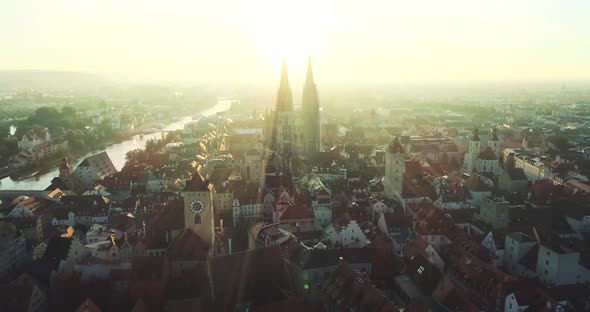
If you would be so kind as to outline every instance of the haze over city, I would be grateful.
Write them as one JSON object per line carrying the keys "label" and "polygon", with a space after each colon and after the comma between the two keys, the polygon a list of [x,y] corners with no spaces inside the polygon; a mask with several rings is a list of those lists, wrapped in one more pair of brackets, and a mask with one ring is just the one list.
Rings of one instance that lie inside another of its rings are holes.
{"label": "haze over city", "polygon": [[201,0],[73,0],[29,1],[0,1],[0,296],[0,312],[188,312],[212,311],[233,312],[590,312],[590,2],[534,0],[495,1]]}
{"label": "haze over city", "polygon": [[237,82],[257,84],[273,83],[282,58],[286,57],[294,82],[303,82],[307,54],[313,55],[316,69],[324,84],[355,83],[425,82],[523,80],[584,80],[590,78],[590,35],[587,21],[590,3],[582,0],[566,1],[535,0],[517,1],[362,1],[311,1],[263,0],[241,1],[235,0],[207,1],[78,1],[74,0],[42,1],[3,1],[0,5],[0,36],[3,42],[0,61],[0,70],[61,70],[93,73],[118,81],[151,82]]}

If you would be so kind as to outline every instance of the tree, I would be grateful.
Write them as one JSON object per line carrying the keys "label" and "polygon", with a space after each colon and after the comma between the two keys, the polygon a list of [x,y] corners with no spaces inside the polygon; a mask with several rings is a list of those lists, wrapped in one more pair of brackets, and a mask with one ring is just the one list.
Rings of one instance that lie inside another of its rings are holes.
{"label": "tree", "polygon": [[559,151],[564,152],[569,148],[569,140],[567,136],[563,134],[556,134],[556,135],[549,138],[549,140]]}
{"label": "tree", "polygon": [[76,116],[74,115],[77,113],[77,109],[75,107],[71,106],[67,105],[69,106],[66,106],[62,107],[61,111],[65,118]]}
{"label": "tree", "polygon": [[33,121],[44,121],[49,122],[61,119],[61,116],[57,109],[53,107],[40,107],[33,113],[32,117]]}

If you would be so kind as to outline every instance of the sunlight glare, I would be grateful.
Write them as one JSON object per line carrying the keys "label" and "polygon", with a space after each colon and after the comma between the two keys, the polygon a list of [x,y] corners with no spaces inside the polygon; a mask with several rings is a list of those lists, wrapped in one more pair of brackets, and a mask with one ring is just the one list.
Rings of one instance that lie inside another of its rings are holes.
{"label": "sunlight glare", "polygon": [[330,22],[330,15],[326,3],[321,1],[303,0],[296,1],[290,0],[255,0],[246,2],[242,0],[243,5],[242,10],[245,14],[242,15],[242,21],[255,42],[262,55],[274,64],[279,64],[285,57],[290,68],[304,68],[308,55],[318,53],[321,42],[326,36]]}

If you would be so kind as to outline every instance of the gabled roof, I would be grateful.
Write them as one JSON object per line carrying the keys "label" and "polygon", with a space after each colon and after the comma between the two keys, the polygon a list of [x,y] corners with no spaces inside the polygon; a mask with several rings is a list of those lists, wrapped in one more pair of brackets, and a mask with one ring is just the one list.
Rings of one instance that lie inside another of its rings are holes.
{"label": "gabled roof", "polygon": [[93,167],[101,178],[111,175],[117,172],[117,170],[106,152],[103,152],[90,156],[86,158],[79,164],[77,168],[82,167]]}
{"label": "gabled roof", "polygon": [[190,260],[205,261],[207,258],[209,245],[200,238],[193,230],[189,229],[185,229],[183,233],[176,238],[170,245],[168,251],[168,255],[172,261],[181,259]]}
{"label": "gabled roof", "polygon": [[498,160],[498,158],[493,151],[490,146],[486,146],[480,153],[478,157],[483,160]]}
{"label": "gabled roof", "polygon": [[43,258],[49,260],[64,260],[67,256],[73,239],[69,237],[63,237],[56,235],[51,238],[48,243],[44,255],[43,253]]}
{"label": "gabled roof", "polygon": [[392,141],[389,146],[388,151],[391,153],[403,153],[404,151],[404,150],[397,136],[392,140]]}
{"label": "gabled roof", "polygon": [[188,179],[186,185],[182,192],[205,192],[209,191],[208,184],[198,173],[195,173],[189,181]]}
{"label": "gabled roof", "polygon": [[76,312],[101,312],[102,310],[89,298],[87,298],[76,310]]}
{"label": "gabled roof", "polygon": [[312,219],[314,217],[312,208],[306,206],[294,205],[290,205],[286,210],[280,217],[281,221],[290,220]]}
{"label": "gabled roof", "polygon": [[483,192],[492,191],[493,187],[489,185],[484,181],[482,176],[475,174],[471,176],[471,177],[464,181],[464,185],[471,191],[478,192]]}
{"label": "gabled roof", "polygon": [[342,261],[337,268],[325,282],[322,286],[322,293],[325,299],[330,302],[334,309],[338,311],[365,311],[372,312],[399,311],[398,307],[371,284],[368,277],[355,271],[348,263]]}
{"label": "gabled roof", "polygon": [[223,166],[219,166],[215,168],[214,168],[211,173],[209,179],[209,183],[213,184],[216,187],[229,180],[229,178],[233,172],[233,169],[229,167]]}

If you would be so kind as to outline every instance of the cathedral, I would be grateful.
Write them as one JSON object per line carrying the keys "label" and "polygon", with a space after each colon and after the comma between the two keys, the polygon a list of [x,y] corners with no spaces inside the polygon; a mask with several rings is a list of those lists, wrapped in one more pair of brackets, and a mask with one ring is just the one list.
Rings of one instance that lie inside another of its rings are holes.
{"label": "cathedral", "polygon": [[271,138],[271,144],[270,149],[282,156],[290,154],[293,150],[295,141],[294,124],[293,98],[291,89],[289,85],[286,63],[287,62],[283,61],[281,79],[277,94],[276,106]]}
{"label": "cathedral", "polygon": [[281,79],[277,93],[277,98],[272,129],[270,149],[282,157],[295,153],[308,157],[312,154],[319,151],[321,147],[320,134],[320,112],[319,99],[316,85],[314,81],[311,60],[311,56],[308,61],[307,73],[302,96],[302,124],[299,126],[293,107],[293,101],[292,92],[289,85],[286,64],[283,60]]}

